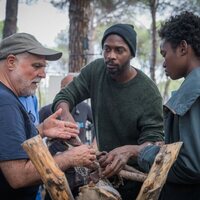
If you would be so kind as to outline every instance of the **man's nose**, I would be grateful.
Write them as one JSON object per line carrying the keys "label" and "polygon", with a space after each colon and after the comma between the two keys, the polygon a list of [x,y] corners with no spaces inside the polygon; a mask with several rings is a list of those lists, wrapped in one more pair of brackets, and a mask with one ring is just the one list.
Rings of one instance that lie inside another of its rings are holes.
{"label": "man's nose", "polygon": [[39,77],[44,78],[46,77],[46,74],[45,67],[42,67],[39,72],[38,75]]}
{"label": "man's nose", "polygon": [[116,55],[114,51],[112,49],[108,54],[108,58],[111,59],[115,59],[116,57]]}

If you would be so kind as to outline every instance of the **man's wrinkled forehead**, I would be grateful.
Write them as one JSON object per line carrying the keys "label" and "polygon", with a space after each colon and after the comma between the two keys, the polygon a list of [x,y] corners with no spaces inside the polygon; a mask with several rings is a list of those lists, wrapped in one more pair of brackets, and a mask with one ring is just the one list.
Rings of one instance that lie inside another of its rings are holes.
{"label": "man's wrinkled forehead", "polygon": [[36,68],[46,67],[48,64],[48,63],[45,58],[45,56],[36,55],[26,52],[24,53],[15,55],[15,56],[18,61],[25,62],[23,61],[27,62],[31,63],[29,64]]}

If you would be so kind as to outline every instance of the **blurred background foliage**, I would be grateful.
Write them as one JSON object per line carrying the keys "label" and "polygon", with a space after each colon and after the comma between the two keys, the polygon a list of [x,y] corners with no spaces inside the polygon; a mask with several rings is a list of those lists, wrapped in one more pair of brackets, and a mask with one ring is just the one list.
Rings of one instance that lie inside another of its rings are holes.
{"label": "blurred background foliage", "polygon": [[[132,61],[133,66],[142,70],[157,84],[165,102],[168,99],[172,91],[177,89],[183,80],[172,81],[165,76],[162,67],[163,60],[159,52],[159,38],[157,32],[160,26],[160,24],[170,16],[181,12],[185,10],[198,14],[200,10],[200,0],[125,0],[52,0],[47,2],[58,9],[58,11],[66,13],[66,29],[60,31],[55,39],[56,45],[55,49],[63,51],[63,56],[57,64],[50,66],[47,72],[58,72],[65,75],[69,72],[79,72],[83,66],[96,58],[101,57],[101,39],[104,31],[111,25],[117,23],[128,23],[134,25],[138,36],[137,41],[137,55]],[[6,0],[5,16],[5,20],[0,22],[0,37],[3,38],[18,31],[17,26],[18,4],[26,4],[31,6],[43,0]],[[46,95],[42,95],[43,91],[39,91],[39,97],[44,99]],[[40,104],[44,104],[45,100],[41,100]],[[44,12],[44,17],[49,14]]]}

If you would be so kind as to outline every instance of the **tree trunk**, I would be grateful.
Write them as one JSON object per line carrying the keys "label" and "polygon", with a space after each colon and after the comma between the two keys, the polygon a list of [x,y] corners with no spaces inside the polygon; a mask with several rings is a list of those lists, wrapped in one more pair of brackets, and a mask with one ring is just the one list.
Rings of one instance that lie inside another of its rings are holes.
{"label": "tree trunk", "polygon": [[3,38],[7,37],[15,33],[16,33],[17,29],[17,21],[18,5],[18,0],[7,0],[6,5],[6,15],[4,24],[3,33]]}
{"label": "tree trunk", "polygon": [[157,0],[150,0],[150,8],[152,20],[151,34],[152,38],[152,49],[151,54],[150,71],[150,76],[153,81],[156,82],[155,74],[156,58],[157,48],[156,33],[157,29],[156,28],[156,16],[157,4]]}
{"label": "tree trunk", "polygon": [[70,21],[69,34],[69,72],[79,72],[82,67],[87,63],[87,57],[86,53],[88,48],[88,36],[89,24],[91,7],[90,6],[90,1],[92,0],[70,0],[69,9],[69,17]]}
{"label": "tree trunk", "polygon": [[90,63],[93,59],[94,61],[94,49],[95,43],[96,29],[95,31],[96,27],[94,26],[94,22],[95,10],[94,1],[90,3],[91,7],[91,12],[90,16],[89,29],[88,37],[89,41],[89,46],[88,51],[89,53],[87,59],[87,63]]}

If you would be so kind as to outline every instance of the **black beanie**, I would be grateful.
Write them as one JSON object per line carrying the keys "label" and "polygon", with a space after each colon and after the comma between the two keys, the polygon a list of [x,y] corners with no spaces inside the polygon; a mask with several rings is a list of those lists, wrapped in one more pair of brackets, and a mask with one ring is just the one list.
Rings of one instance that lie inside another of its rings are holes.
{"label": "black beanie", "polygon": [[133,56],[135,57],[136,51],[136,37],[137,35],[134,29],[134,26],[129,24],[115,24],[107,29],[104,33],[102,40],[102,47],[103,49],[104,42],[107,37],[112,34],[116,34],[122,37],[128,45],[130,49]]}

